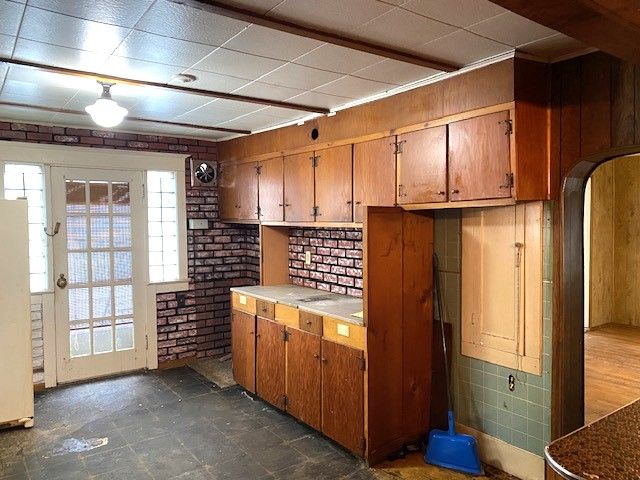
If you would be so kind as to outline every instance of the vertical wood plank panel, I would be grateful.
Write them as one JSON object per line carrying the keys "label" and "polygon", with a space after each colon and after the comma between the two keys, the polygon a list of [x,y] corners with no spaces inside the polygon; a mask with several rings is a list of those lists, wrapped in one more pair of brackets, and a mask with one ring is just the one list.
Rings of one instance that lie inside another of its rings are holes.
{"label": "vertical wood plank panel", "polygon": [[563,92],[562,85],[562,69],[557,64],[551,65],[551,85],[550,89],[551,93],[550,104],[550,148],[549,193],[550,198],[557,199],[559,196],[561,188],[561,129],[562,107]]}
{"label": "vertical wood plank panel", "polygon": [[610,148],[611,144],[611,57],[607,55],[598,53],[584,57],[582,61],[581,90],[581,153],[583,157]]}
{"label": "vertical wood plank panel", "polygon": [[580,148],[580,81],[581,70],[580,59],[574,59],[561,65],[561,70],[562,90],[563,94],[561,108],[561,117],[560,121],[561,129],[560,143],[561,153],[561,176],[564,177],[572,167],[579,161],[581,153]]}
{"label": "vertical wood plank panel", "polygon": [[635,139],[635,65],[618,59],[611,59],[611,146],[621,146],[633,144]]}

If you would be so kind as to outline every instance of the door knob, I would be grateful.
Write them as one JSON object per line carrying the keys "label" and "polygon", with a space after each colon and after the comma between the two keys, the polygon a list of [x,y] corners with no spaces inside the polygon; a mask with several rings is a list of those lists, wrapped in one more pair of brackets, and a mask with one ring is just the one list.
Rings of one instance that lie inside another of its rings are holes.
{"label": "door knob", "polygon": [[64,274],[60,274],[59,277],[56,282],[57,286],[62,289],[66,288],[66,287],[68,283],[67,279],[66,279]]}

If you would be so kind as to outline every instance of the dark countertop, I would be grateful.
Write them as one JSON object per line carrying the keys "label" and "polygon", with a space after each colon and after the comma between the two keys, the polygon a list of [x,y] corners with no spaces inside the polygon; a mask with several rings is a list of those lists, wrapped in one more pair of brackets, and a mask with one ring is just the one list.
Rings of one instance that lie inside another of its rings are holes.
{"label": "dark countertop", "polygon": [[575,431],[549,444],[545,450],[545,457],[550,466],[565,479],[592,480],[625,480],[640,479],[640,399],[632,403],[593,423]]}
{"label": "dark countertop", "polygon": [[329,316],[357,325],[364,325],[364,319],[352,315],[363,311],[363,300],[360,298],[337,294],[311,288],[292,285],[277,285],[275,286],[259,286],[233,287],[230,291],[261,299],[283,304],[316,314]]}

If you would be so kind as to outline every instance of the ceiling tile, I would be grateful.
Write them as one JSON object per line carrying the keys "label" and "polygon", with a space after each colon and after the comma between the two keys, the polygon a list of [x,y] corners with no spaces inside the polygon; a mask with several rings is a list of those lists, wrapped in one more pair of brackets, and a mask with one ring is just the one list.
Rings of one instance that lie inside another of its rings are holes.
{"label": "ceiling tile", "polygon": [[10,57],[12,53],[16,39],[16,37],[0,34],[0,55],[7,57]]}
{"label": "ceiling tile", "polygon": [[300,119],[309,115],[309,113],[302,111],[293,109],[276,107],[268,107],[259,111],[259,113],[282,119],[283,122],[286,122],[295,120]]}
{"label": "ceiling tile", "polygon": [[424,17],[402,9],[396,8],[387,13],[376,18],[363,26],[355,32],[357,36],[368,41],[398,48],[411,49],[430,41],[454,32],[456,28],[446,24]]}
{"label": "ceiling tile", "polygon": [[506,12],[502,14],[468,27],[468,30],[497,41],[514,47],[552,36],[556,34],[557,32],[511,12]]}
{"label": "ceiling tile", "polygon": [[503,53],[513,50],[513,48],[493,41],[463,30],[459,30],[452,34],[428,43],[418,48],[417,51],[435,59],[461,65],[467,65]]}
{"label": "ceiling tile", "polygon": [[6,0],[0,0],[0,20],[0,34],[15,36],[17,35],[20,22],[22,18],[25,7],[25,5]]}
{"label": "ceiling tile", "polygon": [[147,32],[139,31],[132,31],[114,53],[117,56],[149,61],[163,64],[174,65],[185,67],[189,67],[201,60],[215,48],[210,46],[152,34]]}
{"label": "ceiling tile", "polygon": [[35,109],[31,109],[19,107],[13,107],[4,105],[0,105],[0,119],[12,121],[20,121],[32,123],[50,123],[54,115],[50,112]]}
{"label": "ceiling tile", "polygon": [[235,118],[239,116],[259,110],[265,106],[260,105],[224,100],[215,100],[201,107],[188,112],[173,119],[180,122],[206,125],[215,125]]}
{"label": "ceiling tile", "polygon": [[157,88],[144,88],[144,94],[129,110],[129,115],[145,118],[152,118],[164,120],[178,116],[203,105],[210,102],[211,98],[166,90]]}
{"label": "ceiling tile", "polygon": [[25,14],[19,35],[22,38],[48,43],[61,46],[91,51],[111,53],[125,37],[128,31],[124,28],[66,16],[27,6]]}
{"label": "ceiling tile", "polygon": [[256,81],[248,84],[245,86],[234,91],[236,94],[281,101],[304,92],[304,90],[297,89],[264,83]]}
{"label": "ceiling tile", "polygon": [[[120,85],[116,84],[111,89],[112,98],[120,105],[125,108],[131,109],[144,98],[146,88],[128,85]],[[86,106],[94,103],[100,97],[102,90],[101,86],[96,82],[92,82],[77,91],[73,97],[67,103],[65,108],[79,111],[83,111]]]}
{"label": "ceiling tile", "polygon": [[93,0],[29,0],[29,5],[51,11],[75,17],[129,28],[133,27],[154,1],[152,0],[137,0],[133,2],[129,0],[100,0],[98,3]]}
{"label": "ceiling tile", "polygon": [[111,55],[108,59],[98,70],[99,72],[115,76],[139,80],[167,83],[182,71],[182,67],[167,65]]}
{"label": "ceiling tile", "polygon": [[281,118],[275,117],[258,112],[243,116],[223,123],[218,125],[227,128],[231,128],[251,130],[252,131],[284,124],[286,121]]}
{"label": "ceiling tile", "polygon": [[136,29],[184,40],[202,43],[213,46],[220,46],[246,28],[249,24],[196,9],[169,0],[158,0],[147,12],[136,26]]}
{"label": "ceiling tile", "polygon": [[284,60],[292,60],[322,45],[322,42],[308,38],[294,35],[263,27],[256,25],[252,25],[225,44],[226,48],[256,55]]}
{"label": "ceiling tile", "polygon": [[587,51],[589,47],[575,39],[559,33],[559,34],[537,41],[519,48],[518,50],[537,56],[546,61],[550,61],[570,55]]}
{"label": "ceiling tile", "polygon": [[317,88],[315,91],[355,99],[359,99],[384,92],[394,87],[393,85],[355,77],[347,76]]}
{"label": "ceiling tile", "polygon": [[333,31],[348,31],[354,29],[380,15],[390,10],[394,7],[384,3],[370,0],[323,0],[320,6],[317,0],[287,0],[268,13],[279,18],[324,28]]}
{"label": "ceiling tile", "polygon": [[363,78],[397,85],[404,85],[428,78],[442,73],[440,71],[389,59],[357,71],[352,75]]}
{"label": "ceiling tile", "polygon": [[48,89],[42,89],[38,91],[32,91],[24,94],[14,93],[16,89],[12,87],[9,89],[4,89],[0,95],[0,101],[29,105],[56,108],[63,108],[71,97],[60,96]]}
{"label": "ceiling tile", "polygon": [[505,9],[487,0],[410,0],[402,5],[402,8],[448,24],[463,28],[487,19],[505,12]]}
{"label": "ceiling tile", "polygon": [[343,75],[340,74],[289,63],[261,78],[260,80],[265,83],[270,83],[283,86],[305,90],[310,90],[341,77]]}
{"label": "ceiling tile", "polygon": [[279,60],[252,55],[223,48],[219,48],[192,67],[196,69],[252,80],[256,79],[269,72],[285,64],[286,62]]}
{"label": "ceiling tile", "polygon": [[323,93],[315,91],[310,91],[291,98],[287,99],[288,102],[297,104],[319,106],[325,108],[332,108],[341,106],[352,101],[352,99]]}
{"label": "ceiling tile", "polygon": [[3,95],[8,95],[15,98],[20,97],[26,100],[22,103],[44,104],[45,100],[48,106],[54,106],[61,107],[77,92],[80,86],[95,83],[90,80],[77,77],[72,77],[23,67],[11,66],[7,74],[2,92]]}
{"label": "ceiling tile", "polygon": [[108,53],[93,52],[54,45],[18,38],[16,44],[13,58],[25,60],[33,62],[51,64],[62,67],[71,68],[89,71],[96,71],[102,66],[108,57]]}
{"label": "ceiling tile", "polygon": [[330,71],[347,74],[382,61],[383,57],[378,56],[362,52],[331,44],[326,44],[295,60],[295,63],[307,66]]}
{"label": "ceiling tile", "polygon": [[245,85],[250,82],[250,80],[224,75],[193,69],[187,69],[180,73],[188,74],[196,76],[196,80],[192,82],[186,83],[182,82],[179,78],[173,78],[169,83],[173,85],[178,85],[188,88],[201,89],[229,93]]}
{"label": "ceiling tile", "polygon": [[283,2],[283,0],[225,0],[224,3],[230,5],[249,10],[263,14],[275,7],[279,4]]}

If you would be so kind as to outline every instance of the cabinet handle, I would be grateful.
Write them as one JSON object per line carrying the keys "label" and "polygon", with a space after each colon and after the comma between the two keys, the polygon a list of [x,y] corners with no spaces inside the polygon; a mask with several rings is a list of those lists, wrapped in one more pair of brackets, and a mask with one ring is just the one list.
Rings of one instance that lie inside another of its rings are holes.
{"label": "cabinet handle", "polygon": [[401,197],[405,197],[406,195],[406,190],[404,185],[400,184],[399,186],[398,184],[398,196]]}
{"label": "cabinet handle", "polygon": [[457,189],[452,189],[451,192],[453,194],[458,194],[461,192]]}
{"label": "cabinet handle", "polygon": [[259,339],[261,335],[259,334],[257,334],[255,335],[256,339]]}
{"label": "cabinet handle", "polygon": [[444,191],[440,191],[439,190],[438,195],[443,196],[447,193]]}
{"label": "cabinet handle", "polygon": [[308,320],[306,321],[306,325],[311,325],[312,323],[312,321]]}
{"label": "cabinet handle", "polygon": [[283,207],[285,205],[281,203],[278,204],[279,207]]}
{"label": "cabinet handle", "polygon": [[357,201],[356,200],[355,205],[360,205],[363,203],[361,201]]}
{"label": "cabinet handle", "polygon": [[320,358],[319,354],[315,353],[314,352],[313,357],[317,359]]}
{"label": "cabinet handle", "polygon": [[351,205],[353,202],[350,200],[346,202],[347,205]]}
{"label": "cabinet handle", "polygon": [[327,363],[327,359],[324,357],[322,357],[321,360],[322,361],[320,362]]}
{"label": "cabinet handle", "polygon": [[292,205],[288,203],[286,203],[285,202],[284,207],[289,207]]}

